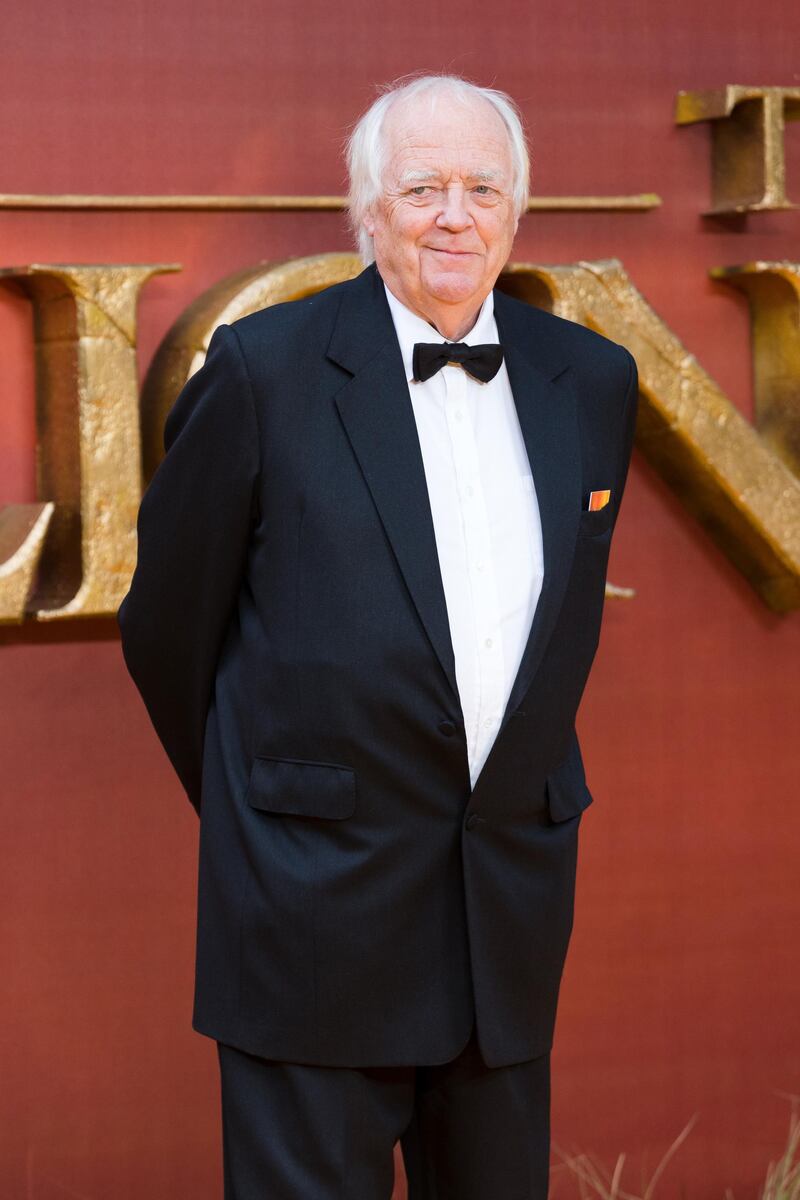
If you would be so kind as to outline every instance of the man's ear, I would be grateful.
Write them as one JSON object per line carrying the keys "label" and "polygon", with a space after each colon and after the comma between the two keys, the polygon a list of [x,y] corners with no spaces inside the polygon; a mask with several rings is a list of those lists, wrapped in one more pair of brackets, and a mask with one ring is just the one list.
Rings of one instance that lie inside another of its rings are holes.
{"label": "man's ear", "polygon": [[362,219],[362,224],[369,236],[373,238],[375,229],[375,221],[371,209],[369,209]]}

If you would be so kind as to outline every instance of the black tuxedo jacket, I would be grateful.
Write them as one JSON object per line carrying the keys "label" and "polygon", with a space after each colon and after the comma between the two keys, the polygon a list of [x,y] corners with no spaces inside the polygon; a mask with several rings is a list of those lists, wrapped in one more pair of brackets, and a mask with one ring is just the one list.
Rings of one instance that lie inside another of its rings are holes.
{"label": "black tuxedo jacket", "polygon": [[[573,722],[598,641],[609,547],[629,462],[637,399],[637,370],[629,351],[588,329],[495,292],[495,313],[540,507],[544,556],[544,587],[496,741],[472,792],[449,627],[419,442],[398,344],[380,276],[373,265],[356,278],[306,299],[265,309],[215,330],[204,366],[188,381],[166,420],[166,454],[140,505],[138,566],[119,615],[125,659],[164,746],[200,818],[195,1030],[270,1059],[343,1066],[438,1063],[454,1058],[470,1034],[474,1012],[484,1059],[493,1067],[540,1055],[551,1047],[559,984],[572,925],[577,838],[581,812],[591,802]],[[611,488],[610,505],[587,512],[589,490]]]}

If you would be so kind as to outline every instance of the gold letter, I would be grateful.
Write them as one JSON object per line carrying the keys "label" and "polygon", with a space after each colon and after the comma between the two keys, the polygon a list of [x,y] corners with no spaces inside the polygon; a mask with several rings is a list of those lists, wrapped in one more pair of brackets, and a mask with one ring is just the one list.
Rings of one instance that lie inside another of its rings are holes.
{"label": "gold letter", "polygon": [[748,297],[751,320],[753,376],[756,424],[760,434],[796,475],[800,477],[800,265],[787,262],[759,262],[724,268],[715,268],[710,273],[712,277],[740,289]]}
{"label": "gold letter", "polygon": [[800,87],[749,87],[729,85],[719,90],[678,92],[676,108],[676,124],[686,124],[701,121],[712,121],[712,208],[706,215],[727,215],[755,211],[793,208],[786,195],[784,140],[784,121],[800,118]]}
{"label": "gold letter", "polygon": [[[0,270],[0,278],[18,283],[33,302],[36,365],[38,445],[37,493],[40,500],[56,502],[41,558],[41,575],[32,604],[37,620],[113,614],[128,588],[136,557],[136,515],[141,495],[140,441],[135,346],[137,297],[144,282],[156,273],[179,269],[169,265],[95,266],[34,265]],[[15,612],[20,575],[13,571],[5,580],[0,575],[0,608]]]}

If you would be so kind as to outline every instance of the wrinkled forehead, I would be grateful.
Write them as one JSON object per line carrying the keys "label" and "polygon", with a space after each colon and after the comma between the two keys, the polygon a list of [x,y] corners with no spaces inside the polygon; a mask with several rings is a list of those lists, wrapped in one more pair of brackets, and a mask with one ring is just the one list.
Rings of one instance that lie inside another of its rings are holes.
{"label": "wrinkled forehead", "polygon": [[429,168],[482,170],[510,178],[512,167],[511,142],[509,132],[502,118],[490,102],[479,96],[462,98],[432,92],[397,100],[386,113],[383,127],[385,162],[384,178],[386,183],[410,171]]}

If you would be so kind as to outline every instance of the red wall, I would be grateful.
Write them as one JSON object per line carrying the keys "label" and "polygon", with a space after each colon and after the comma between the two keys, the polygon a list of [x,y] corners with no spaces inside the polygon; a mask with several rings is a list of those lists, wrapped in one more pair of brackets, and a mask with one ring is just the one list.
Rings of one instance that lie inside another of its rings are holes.
{"label": "red wall", "polygon": [[[5,7],[0,52],[0,153],[4,190],[17,192],[338,193],[343,188],[342,137],[378,82],[415,69],[451,70],[509,90],[522,104],[533,141],[534,189],[541,194],[658,192],[664,206],[648,214],[532,214],[522,222],[514,257],[548,264],[619,256],[646,297],[745,414],[752,410],[746,300],[708,279],[709,267],[758,259],[800,259],[798,213],[763,214],[730,224],[700,218],[709,201],[709,132],[672,124],[676,91],[734,83],[797,85],[800,14],[796,0],[754,6],[744,0],[579,2],[442,0],[381,7],[355,0],[297,5],[136,0],[125,6],[41,3]],[[595,804],[583,819],[576,918],[553,1057],[553,1138],[558,1145],[595,1152],[608,1163],[627,1151],[632,1191],[694,1112],[700,1119],[669,1171],[662,1195],[719,1200],[726,1186],[749,1198],[786,1135],[790,1105],[779,1093],[800,1093],[797,679],[798,621],[772,615],[637,455],[609,569],[611,580],[637,588],[635,600],[608,602],[599,656],[582,711],[581,727]],[[126,675],[111,623],[0,631],[0,1074],[0,1196],[52,1200],[73,1195],[130,1199],[221,1195],[219,1104],[215,1048],[190,1030],[197,826]],[[3,266],[36,262],[182,262],[183,273],[149,282],[140,307],[141,372],[170,323],[194,296],[224,275],[254,262],[348,247],[340,214],[0,213]],[[30,312],[23,299],[0,289],[0,504],[34,497],[34,418]],[[800,128],[788,126],[789,192],[800,202]],[[555,1169],[553,1195],[576,1196],[576,1186]]]}

